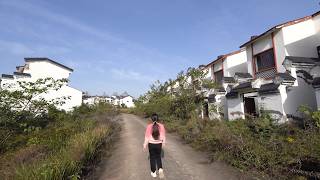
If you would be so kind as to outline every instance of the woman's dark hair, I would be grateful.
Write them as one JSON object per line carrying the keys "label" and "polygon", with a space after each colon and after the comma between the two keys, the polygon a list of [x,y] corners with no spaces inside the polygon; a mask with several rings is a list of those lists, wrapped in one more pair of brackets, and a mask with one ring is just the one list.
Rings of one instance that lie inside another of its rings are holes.
{"label": "woman's dark hair", "polygon": [[155,113],[151,115],[151,118],[153,122],[157,122],[159,117],[157,117],[159,116]]}
{"label": "woman's dark hair", "polygon": [[157,123],[158,119],[158,115],[155,113],[153,114],[152,114],[151,118],[153,122],[152,131],[152,137],[156,140],[158,140],[160,135],[159,129],[159,125]]}

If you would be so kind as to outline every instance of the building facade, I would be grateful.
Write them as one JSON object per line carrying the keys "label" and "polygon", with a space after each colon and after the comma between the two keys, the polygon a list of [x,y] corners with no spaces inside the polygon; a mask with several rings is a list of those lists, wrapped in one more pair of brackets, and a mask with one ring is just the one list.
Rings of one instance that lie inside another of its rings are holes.
{"label": "building facade", "polygon": [[234,84],[235,78],[240,75],[247,74],[248,70],[247,69],[247,61],[245,49],[240,49],[240,50],[223,55],[219,56],[212,62],[205,66],[204,71],[208,72],[206,77],[214,81],[218,87],[214,89],[207,90],[206,95],[208,104],[206,108],[208,108],[207,112],[210,119],[227,118],[228,111],[226,97],[226,91],[230,85]]}
{"label": "building facade", "polygon": [[315,13],[315,14],[298,19],[275,26],[258,36],[254,36],[240,47],[245,48],[247,56],[247,69],[252,78],[245,81],[238,81],[227,91],[228,117],[229,120],[240,118],[245,118],[245,116],[259,116],[265,113],[269,114],[280,122],[284,122],[290,119],[297,119],[302,116],[298,109],[301,105],[305,105],[314,110],[318,109],[319,104],[317,79],[320,75],[319,60],[320,40],[320,12]]}
{"label": "building facade", "polygon": [[[70,75],[74,70],[48,58],[25,58],[25,64],[22,66],[17,66],[15,72],[11,75],[6,74],[2,74],[1,79],[1,88],[8,88],[8,84],[13,85],[20,81],[33,82],[37,81],[39,79],[52,78],[55,80],[65,79],[69,79]],[[58,90],[50,90],[48,93],[39,95],[43,98],[48,101],[64,97],[68,97],[67,98],[62,105],[56,107],[63,110],[69,111],[73,110],[73,108],[81,105],[82,101],[82,92],[74,88],[70,87],[68,83],[66,83]],[[9,87],[11,88],[15,86]]]}

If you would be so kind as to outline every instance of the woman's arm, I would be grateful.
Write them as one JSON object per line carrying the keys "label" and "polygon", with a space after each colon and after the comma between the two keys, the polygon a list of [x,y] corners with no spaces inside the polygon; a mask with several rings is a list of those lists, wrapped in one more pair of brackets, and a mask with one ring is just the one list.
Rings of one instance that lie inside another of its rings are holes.
{"label": "woman's arm", "polygon": [[162,141],[163,147],[166,143],[166,131],[164,125],[162,124],[161,132],[162,136],[162,140],[163,142]]}
{"label": "woman's arm", "polygon": [[143,146],[144,149],[146,149],[148,143],[150,131],[150,126],[148,125],[145,132],[145,136]]}

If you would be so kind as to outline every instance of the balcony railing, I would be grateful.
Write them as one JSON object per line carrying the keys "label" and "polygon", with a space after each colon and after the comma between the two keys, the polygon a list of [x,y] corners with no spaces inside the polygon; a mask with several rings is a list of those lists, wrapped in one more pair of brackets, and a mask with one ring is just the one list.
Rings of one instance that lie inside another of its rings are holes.
{"label": "balcony railing", "polygon": [[273,68],[270,68],[258,71],[257,73],[256,71],[256,78],[263,78],[267,79],[272,78],[276,75],[277,71],[276,71],[275,67],[271,67]]}

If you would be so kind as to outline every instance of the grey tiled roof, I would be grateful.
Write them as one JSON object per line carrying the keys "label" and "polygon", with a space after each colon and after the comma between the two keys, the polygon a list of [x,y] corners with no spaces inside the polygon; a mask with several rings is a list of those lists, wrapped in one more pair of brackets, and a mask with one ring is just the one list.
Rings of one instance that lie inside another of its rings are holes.
{"label": "grey tiled roof", "polygon": [[235,81],[236,80],[232,77],[223,77],[223,81],[226,83],[234,83]]}
{"label": "grey tiled roof", "polygon": [[216,91],[221,92],[226,92],[224,88],[222,87],[216,89],[218,90]]}
{"label": "grey tiled roof", "polygon": [[231,90],[230,92],[226,94],[226,98],[237,98],[238,96],[238,92],[234,91]]}
{"label": "grey tiled roof", "polygon": [[278,73],[277,72],[276,77],[280,77],[282,79],[286,81],[294,81],[297,79],[293,77],[288,73]]}
{"label": "grey tiled roof", "polygon": [[315,64],[320,62],[320,58],[316,58],[304,57],[290,56],[286,56],[285,59],[291,61],[292,63],[296,63],[311,64]]}
{"label": "grey tiled roof", "polygon": [[258,89],[258,93],[261,94],[266,94],[275,93],[279,92],[278,87],[281,85],[273,83],[267,83],[269,84],[265,84],[261,85],[262,86]]}
{"label": "grey tiled roof", "polygon": [[253,78],[251,74],[247,73],[236,72],[235,75],[236,76],[240,78]]}
{"label": "grey tiled roof", "polygon": [[245,83],[240,83],[240,84],[234,87],[233,88],[232,90],[236,91],[242,89],[252,88],[251,82],[243,82]]}
{"label": "grey tiled roof", "polygon": [[30,77],[32,76],[28,73],[14,72],[14,75],[23,76]]}
{"label": "grey tiled roof", "polygon": [[4,78],[8,78],[13,79],[15,77],[12,75],[4,74],[3,73],[1,77]]}

